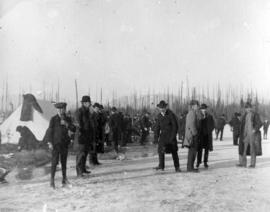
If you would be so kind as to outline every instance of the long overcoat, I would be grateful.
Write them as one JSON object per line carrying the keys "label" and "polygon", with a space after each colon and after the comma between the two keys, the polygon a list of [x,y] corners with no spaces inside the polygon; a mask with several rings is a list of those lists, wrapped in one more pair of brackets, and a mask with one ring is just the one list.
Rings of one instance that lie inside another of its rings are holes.
{"label": "long overcoat", "polygon": [[[255,135],[255,139],[260,145],[261,141],[261,134],[260,129],[262,125],[262,123],[259,114],[255,112],[252,112],[252,116],[251,117],[253,128],[255,130],[254,137]],[[238,151],[239,149],[239,155],[243,155],[244,149],[244,143],[245,135],[244,137],[245,122],[247,114],[248,113],[245,113],[242,118],[241,120],[240,135]],[[259,154],[260,156],[261,152],[258,154],[258,150],[260,149],[256,149],[258,156]]]}
{"label": "long overcoat", "polygon": [[89,146],[94,144],[96,135],[95,134],[95,122],[93,118],[92,116],[91,118],[91,114],[89,109],[82,107],[78,109],[78,116],[79,130],[79,134],[78,143],[81,144]]}
{"label": "long overcoat", "polygon": [[[197,140],[199,134],[200,122],[199,123],[200,118],[199,113],[196,111],[191,109],[188,113],[186,117],[185,135],[183,146],[188,147],[190,147],[194,145],[198,146],[198,138]],[[197,143],[194,143],[195,142]]]}
{"label": "long overcoat", "polygon": [[[213,151],[213,138],[212,133],[214,129],[214,120],[212,115],[207,113],[205,118],[201,118],[199,122],[200,122],[199,133],[199,146],[200,144],[202,148],[206,148],[211,151]],[[206,141],[203,140],[203,136],[206,135],[207,135],[208,140]],[[206,130],[206,132],[203,131]],[[203,126],[204,125],[206,126]]]}
{"label": "long overcoat", "polygon": [[164,115],[164,116],[160,113],[158,114],[156,122],[155,131],[155,140],[158,144],[158,152],[161,153],[170,153],[174,151],[178,151],[177,141],[176,137],[178,129],[178,125],[176,116],[171,110],[167,109]]}

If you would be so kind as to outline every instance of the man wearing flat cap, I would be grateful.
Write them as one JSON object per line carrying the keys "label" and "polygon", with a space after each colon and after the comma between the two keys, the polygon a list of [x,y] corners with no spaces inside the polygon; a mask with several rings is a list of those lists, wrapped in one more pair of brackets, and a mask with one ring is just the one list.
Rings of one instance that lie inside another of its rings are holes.
{"label": "man wearing flat cap", "polygon": [[154,169],[158,170],[162,170],[163,171],[165,167],[165,153],[171,153],[172,155],[173,160],[176,173],[177,172],[181,172],[180,167],[178,153],[178,149],[176,135],[177,135],[178,127],[176,115],[169,109],[167,107],[168,104],[164,101],[162,100],[157,106],[159,113],[157,117],[155,129],[155,133],[154,140],[155,138],[155,143],[158,143],[158,145],[159,165]]}
{"label": "man wearing flat cap", "polygon": [[95,152],[95,126],[94,121],[91,116],[90,110],[91,102],[90,96],[83,96],[81,102],[82,106],[79,108],[78,112],[79,134],[78,143],[79,143],[77,156],[76,159],[76,166],[77,176],[81,178],[84,174],[88,174],[91,172],[86,169],[86,165],[87,155],[92,153]]}
{"label": "man wearing flat cap", "polygon": [[194,164],[196,157],[198,149],[199,135],[199,125],[200,115],[198,110],[199,106],[199,102],[196,100],[191,100],[190,103],[190,109],[186,117],[185,135],[184,142],[183,146],[189,148],[188,152],[187,169],[188,172],[199,172],[197,171],[199,170],[194,168]]}
{"label": "man wearing flat cap", "polygon": [[255,168],[256,164],[256,154],[261,155],[261,149],[259,149],[259,145],[255,145],[261,142],[261,134],[260,129],[262,125],[262,122],[258,113],[253,110],[252,105],[249,101],[245,105],[245,109],[246,111],[242,118],[241,123],[240,132],[239,149],[239,164],[236,165],[242,167],[247,167],[247,155],[248,147],[250,147],[250,153],[251,157],[250,168]]}
{"label": "man wearing flat cap", "polygon": [[52,148],[52,156],[51,175],[51,179],[50,184],[52,188],[55,188],[55,184],[54,179],[57,165],[60,157],[60,159],[62,170],[62,178],[63,176],[62,183],[64,187],[67,183],[68,183],[66,173],[66,168],[68,152],[68,147],[70,143],[71,138],[70,137],[70,131],[75,133],[76,129],[72,122],[70,118],[66,116],[66,106],[67,104],[63,102],[59,102],[61,103],[56,103],[55,106],[57,109],[57,115],[51,118],[49,125],[48,131],[48,135],[47,133],[50,148]]}
{"label": "man wearing flat cap", "polygon": [[204,167],[207,168],[208,168],[208,161],[209,151],[213,151],[213,140],[212,133],[214,129],[214,120],[212,115],[207,112],[207,110],[208,106],[206,104],[202,104],[200,108],[201,115],[199,124],[200,122],[199,130],[200,128],[199,135],[199,141],[197,159],[197,164],[196,166],[198,169],[202,161],[202,156],[203,150],[204,148]]}

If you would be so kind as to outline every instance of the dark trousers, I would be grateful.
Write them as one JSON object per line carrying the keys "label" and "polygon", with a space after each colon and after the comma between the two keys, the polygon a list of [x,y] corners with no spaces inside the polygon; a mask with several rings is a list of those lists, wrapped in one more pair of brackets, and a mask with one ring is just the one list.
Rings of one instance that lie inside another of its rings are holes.
{"label": "dark trousers", "polygon": [[[172,151],[172,154],[171,152],[173,160],[175,169],[178,169],[180,167],[178,153],[177,151]],[[165,153],[159,152],[159,167],[162,169],[166,168],[165,167]]]}
{"label": "dark trousers", "polygon": [[86,145],[82,144],[79,144],[78,146],[78,150],[76,158],[76,167],[77,175],[81,175],[85,170],[86,160],[88,152],[86,148]]}
{"label": "dark trousers", "polygon": [[194,169],[194,163],[196,158],[197,152],[197,148],[193,147],[189,147],[188,154],[187,170],[188,171],[190,171]]}
{"label": "dark trousers", "polygon": [[193,141],[190,147],[189,146],[188,154],[187,167],[187,171],[192,171],[194,168],[194,163],[197,155],[198,147],[198,136],[193,136]]}
{"label": "dark trousers", "polygon": [[224,140],[223,139],[223,132],[224,128],[220,129],[216,129],[216,141],[218,139],[219,135],[220,132],[220,141]]}
{"label": "dark trousers", "polygon": [[141,145],[142,143],[142,145],[146,143],[147,136],[149,135],[149,132],[144,130],[143,128],[140,142]]}
{"label": "dark trousers", "polygon": [[95,165],[99,163],[98,160],[98,156],[96,152],[94,153],[90,153],[89,156],[89,163]]}
{"label": "dark trousers", "polygon": [[206,148],[199,147],[197,155],[197,163],[198,165],[201,164],[202,160],[202,154],[204,148],[204,163],[207,163],[208,162],[209,150],[210,149]]}
{"label": "dark trousers", "polygon": [[238,145],[238,144],[240,137],[240,133],[233,132],[233,145]]}
{"label": "dark trousers", "polygon": [[89,154],[89,163],[91,163],[91,157],[93,157],[92,154],[94,153],[92,145],[80,144],[79,143],[78,150],[76,158],[76,167],[77,175],[80,175],[86,171],[86,165],[87,157]]}
{"label": "dark trousers", "polygon": [[60,158],[62,173],[63,180],[66,180],[66,168],[68,152],[68,147],[54,146],[52,152],[51,170],[51,179],[54,179],[56,170],[56,168],[59,162],[59,158]]}

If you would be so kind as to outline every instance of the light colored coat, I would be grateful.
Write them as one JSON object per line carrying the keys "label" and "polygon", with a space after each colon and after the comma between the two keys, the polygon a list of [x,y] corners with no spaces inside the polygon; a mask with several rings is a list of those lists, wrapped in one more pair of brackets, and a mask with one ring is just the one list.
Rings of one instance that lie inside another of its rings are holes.
{"label": "light colored coat", "polygon": [[188,113],[186,119],[185,136],[184,142],[184,146],[189,147],[190,147],[191,144],[195,135],[196,137],[198,134],[198,116],[195,110],[191,109]]}

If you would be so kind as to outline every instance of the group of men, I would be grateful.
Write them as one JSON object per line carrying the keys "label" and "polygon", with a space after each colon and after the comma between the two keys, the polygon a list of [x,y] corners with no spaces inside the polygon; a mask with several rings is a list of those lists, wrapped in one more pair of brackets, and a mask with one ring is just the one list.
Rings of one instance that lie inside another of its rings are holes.
{"label": "group of men", "polygon": [[[91,101],[90,96],[83,96],[81,102],[82,105],[79,109],[77,115],[77,120],[78,124],[77,128],[79,129],[77,154],[76,159],[76,166],[77,176],[81,177],[85,174],[89,174],[90,172],[86,167],[87,156],[89,155],[89,163],[93,165],[100,165],[99,160],[98,162],[97,152],[101,152],[104,151],[103,141],[104,129],[106,119],[102,111],[104,107],[96,102],[93,106],[93,111],[90,111]],[[54,104],[58,112],[50,121],[49,127],[47,132],[48,136],[49,145],[52,150],[51,182],[50,183],[51,187],[55,188],[55,184],[54,180],[56,169],[59,159],[61,163],[63,180],[62,181],[63,187],[68,183],[66,175],[66,166],[67,160],[68,148],[70,141],[74,139],[74,135],[76,131],[76,127],[72,120],[67,116],[66,112],[66,108],[67,104],[63,102]]]}
{"label": "group of men", "polygon": [[101,164],[98,160],[98,153],[104,153],[104,143],[111,145],[110,141],[112,140],[113,148],[117,156],[118,155],[119,149],[119,145],[124,146],[124,139],[127,143],[131,138],[131,117],[122,115],[114,106],[111,110],[111,114],[109,117],[103,110],[103,106],[98,103],[91,104],[91,100],[90,96],[83,96],[81,102],[81,106],[78,110],[76,115],[77,117],[77,125],[73,123],[70,117],[66,113],[66,108],[67,104],[63,102],[57,103],[55,105],[58,113],[50,121],[49,127],[47,131],[47,139],[49,142],[49,146],[52,150],[51,182],[50,183],[51,187],[55,188],[55,183],[54,179],[57,165],[60,159],[62,170],[62,174],[63,178],[62,183],[64,187],[68,183],[66,175],[66,168],[68,149],[71,140],[74,140],[74,134],[78,128],[78,143],[76,161],[76,172],[78,177],[82,177],[87,174],[90,174],[90,170],[88,170],[86,164],[88,155],[89,157],[89,164],[95,166]]}
{"label": "group of men", "polygon": [[[103,106],[97,103],[92,106],[93,112],[90,108],[91,104],[91,100],[89,96],[83,96],[81,102],[82,106],[79,108],[77,116],[78,123],[77,127],[79,132],[78,139],[78,150],[76,160],[76,166],[77,176],[80,177],[90,173],[86,165],[87,157],[89,154],[89,163],[96,165],[100,165],[96,152],[104,152],[104,139],[106,136],[106,124],[108,124],[111,131],[114,151],[118,154],[119,138],[123,135],[121,125],[123,118],[114,106],[112,109],[109,119],[103,111]],[[208,169],[208,160],[209,152],[213,150],[213,140],[212,133],[215,128],[215,122],[213,117],[208,111],[208,106],[205,104],[200,104],[197,100],[193,100],[189,103],[190,107],[188,112],[185,116],[185,132],[183,138],[183,147],[188,147],[187,168],[187,172],[198,172],[203,159],[204,167]],[[74,135],[76,128],[69,116],[66,115],[66,103],[59,103],[55,104],[58,114],[51,119],[48,130],[50,145],[52,149],[52,158],[51,179],[50,183],[51,187],[55,188],[54,178],[57,165],[60,157],[63,178],[62,183],[64,186],[68,183],[66,175],[66,167],[68,150],[68,146]],[[164,170],[165,166],[165,154],[170,153],[172,156],[176,172],[181,172],[178,153],[177,136],[179,133],[179,127],[178,120],[175,114],[168,108],[168,104],[162,100],[157,106],[159,111],[154,128],[154,143],[158,144],[159,163],[155,170]],[[239,162],[238,166],[246,166],[247,162],[246,157],[249,146],[251,157],[251,163],[250,167],[255,167],[256,159],[256,144],[257,135],[262,123],[258,114],[252,109],[252,105],[247,102],[245,106],[246,110],[245,114],[240,119],[240,114],[236,113],[234,118],[230,122],[231,126],[235,126],[240,123],[239,128],[240,133],[236,132],[237,128],[233,127],[234,144],[238,144],[239,137]],[[146,113],[141,122],[142,137],[140,143],[143,145],[150,129],[149,113]]]}
{"label": "group of men", "polygon": [[[183,146],[189,148],[187,162],[187,172],[198,172],[199,167],[202,162],[202,154],[204,149],[204,167],[208,169],[208,159],[209,151],[213,151],[213,143],[212,132],[214,129],[214,120],[212,116],[207,111],[207,105],[203,104],[199,107],[199,102],[193,99],[190,103],[190,109],[185,119],[185,132]],[[161,101],[157,106],[160,112],[158,116],[157,121],[155,128],[155,139],[158,144],[159,164],[155,169],[158,170],[164,170],[165,167],[164,156],[167,153],[171,153],[173,159],[176,173],[181,171],[179,161],[178,152],[178,148],[176,136],[178,132],[178,127],[177,118],[175,114],[168,108],[168,104],[164,101]],[[197,157],[197,163],[195,169],[194,164]]]}
{"label": "group of men", "polygon": [[[185,129],[183,146],[188,148],[187,167],[187,172],[198,172],[199,167],[202,162],[202,154],[204,150],[203,164],[205,168],[208,168],[208,160],[209,152],[213,150],[213,140],[212,133],[216,126],[213,116],[207,111],[207,104],[201,104],[200,106],[198,100],[192,100],[190,103],[190,108],[185,118]],[[256,156],[261,154],[260,129],[263,124],[259,115],[252,107],[252,103],[248,102],[245,105],[245,111],[243,115],[237,112],[229,123],[232,126],[234,145],[239,145],[239,164],[236,166],[243,167],[247,167],[247,155],[250,154],[251,156],[250,168],[255,168],[256,164]],[[164,101],[161,101],[157,106],[160,112],[157,120],[155,132],[155,139],[158,143],[159,165],[154,169],[159,170],[164,170],[165,165],[164,158],[165,153],[171,153],[172,155],[176,172],[181,172],[180,167],[178,153],[177,154],[178,149],[176,137],[178,127],[176,115],[168,108],[168,104]],[[223,129],[226,122],[224,115],[223,120]],[[269,123],[264,123],[264,128],[268,127]],[[196,168],[195,165],[195,160],[196,162]]]}

